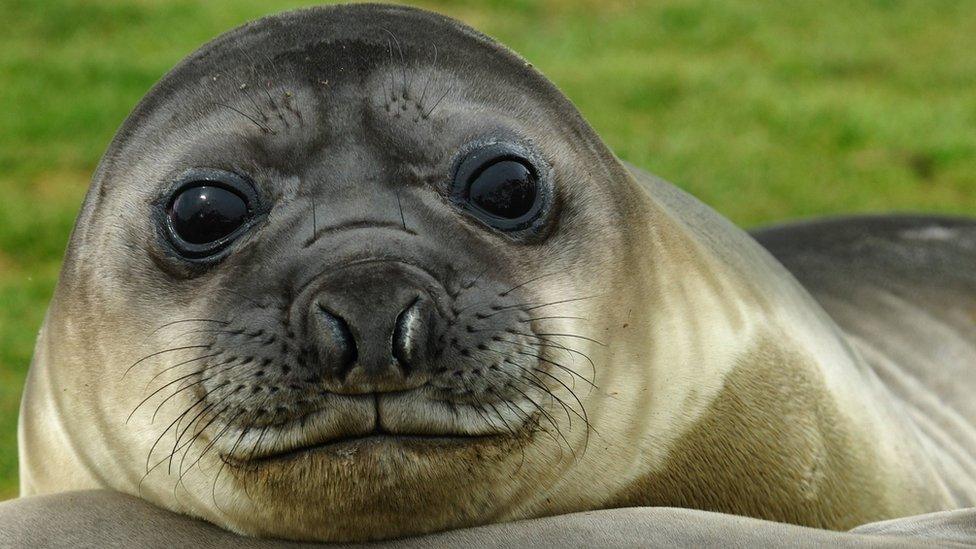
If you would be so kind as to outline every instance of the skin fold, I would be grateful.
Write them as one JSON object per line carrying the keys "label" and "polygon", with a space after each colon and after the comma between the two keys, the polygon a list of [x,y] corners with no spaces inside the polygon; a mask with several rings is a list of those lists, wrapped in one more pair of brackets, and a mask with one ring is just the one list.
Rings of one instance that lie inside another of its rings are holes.
{"label": "skin fold", "polygon": [[[838,324],[820,291],[809,292],[762,244],[689,195],[618,160],[554,85],[508,49],[456,21],[419,10],[375,4],[307,9],[262,19],[221,35],[181,62],[150,91],[121,127],[99,166],[71,237],[58,287],[42,328],[24,395],[19,436],[23,496],[108,488],[246,535],[313,541],[364,541],[596,509],[636,506],[686,507],[837,530],[879,520],[973,505],[976,492],[972,454],[946,444],[952,433],[920,427],[926,411],[905,413],[905,399],[876,368],[882,363],[897,372],[901,357],[889,345],[870,355],[871,335],[850,336],[871,312]],[[254,182],[253,222],[215,260],[189,260],[174,251],[161,227],[166,201],[186,174],[203,169],[241,174]],[[532,228],[511,232],[488,226],[455,200],[451,181],[473,153],[502,146],[533,164],[544,206]],[[335,342],[340,315],[359,345],[353,359]],[[951,411],[965,436],[972,438],[972,409]],[[833,254],[823,254],[817,268],[839,270]],[[972,352],[974,338],[962,335],[959,352]],[[396,362],[409,368],[389,369],[391,339]]]}

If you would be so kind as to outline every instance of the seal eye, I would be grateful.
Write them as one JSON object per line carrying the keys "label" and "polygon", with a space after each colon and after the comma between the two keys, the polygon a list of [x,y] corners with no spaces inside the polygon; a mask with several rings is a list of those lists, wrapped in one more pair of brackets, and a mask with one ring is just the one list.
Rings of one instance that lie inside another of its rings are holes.
{"label": "seal eye", "polygon": [[192,244],[205,244],[217,241],[231,234],[246,222],[249,212],[246,200],[235,192],[204,182],[205,184],[189,187],[179,193],[170,208],[169,213],[173,229],[182,240]]}
{"label": "seal eye", "polygon": [[489,226],[508,232],[520,231],[531,227],[541,217],[548,195],[530,153],[519,146],[506,143],[494,143],[471,152],[461,161],[455,173],[453,188],[453,201]]}
{"label": "seal eye", "polygon": [[209,169],[196,169],[189,172],[177,183],[175,192],[161,205],[164,231],[169,241],[180,255],[192,259],[210,258],[225,249],[255,221],[257,210],[257,196],[253,186],[248,180],[234,173]]}
{"label": "seal eye", "polygon": [[469,199],[473,205],[490,215],[509,220],[520,219],[531,211],[536,201],[537,189],[536,179],[530,168],[516,160],[503,159],[485,167],[474,178],[469,187]]}

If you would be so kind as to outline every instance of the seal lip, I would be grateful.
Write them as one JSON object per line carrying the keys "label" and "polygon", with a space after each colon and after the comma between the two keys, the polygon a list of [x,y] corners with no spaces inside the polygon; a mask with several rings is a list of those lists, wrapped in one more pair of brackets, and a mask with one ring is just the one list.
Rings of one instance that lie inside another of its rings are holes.
{"label": "seal lip", "polygon": [[[173,253],[181,258],[194,263],[208,264],[221,260],[227,253],[231,244],[247,232],[263,217],[264,211],[260,197],[252,181],[248,177],[234,172],[213,168],[191,168],[180,175],[154,204],[155,216],[165,241]],[[247,206],[247,219],[234,231],[212,242],[201,244],[188,242],[180,237],[173,224],[169,211],[179,194],[185,190],[202,183],[221,188],[240,196]]]}
{"label": "seal lip", "polygon": [[488,442],[501,439],[503,435],[493,434],[436,434],[414,433],[391,433],[375,431],[362,434],[355,434],[308,444],[244,459],[219,453],[220,459],[227,465],[242,468],[258,468],[271,465],[287,463],[308,456],[317,454],[326,455],[335,454],[354,449],[364,449],[381,445],[410,446],[424,445],[431,451],[443,450],[448,448]]}
{"label": "seal lip", "polygon": [[[483,225],[515,240],[528,241],[539,235],[551,216],[554,203],[552,168],[529,145],[517,140],[496,137],[477,140],[464,145],[456,154],[451,171],[451,180],[449,188],[450,200],[458,209],[467,213]],[[515,160],[524,164],[530,171],[537,182],[537,195],[536,200],[529,212],[515,219],[508,219],[494,215],[471,203],[469,199],[469,182],[490,164],[502,160]]]}

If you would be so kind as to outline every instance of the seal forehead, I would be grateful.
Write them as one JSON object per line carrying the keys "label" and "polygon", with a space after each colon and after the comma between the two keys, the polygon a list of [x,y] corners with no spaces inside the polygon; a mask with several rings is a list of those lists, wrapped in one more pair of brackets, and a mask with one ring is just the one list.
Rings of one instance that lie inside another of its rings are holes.
{"label": "seal forehead", "polygon": [[411,8],[373,4],[311,8],[270,16],[234,29],[204,45],[169,72],[139,104],[119,133],[120,140],[152,112],[161,107],[180,110],[170,104],[175,99],[185,99],[186,92],[193,94],[201,81],[242,74],[251,75],[258,68],[269,73],[262,75],[267,81],[286,77],[307,79],[311,84],[332,85],[362,79],[378,68],[410,66],[435,63],[449,72],[454,79],[481,83],[485,74],[491,74],[492,86],[501,82],[518,87],[520,93],[557,104],[552,112],[575,113],[575,109],[549,81],[518,56],[495,41],[455,20],[433,13]]}

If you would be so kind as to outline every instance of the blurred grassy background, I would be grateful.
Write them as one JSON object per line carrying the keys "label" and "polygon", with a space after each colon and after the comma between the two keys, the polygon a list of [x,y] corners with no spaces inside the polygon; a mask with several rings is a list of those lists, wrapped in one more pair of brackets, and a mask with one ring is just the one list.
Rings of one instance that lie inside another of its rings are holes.
{"label": "blurred grassy background", "polygon": [[[419,4],[452,15],[501,40],[530,60],[563,89],[619,156],[681,185],[740,224],[750,225],[787,218],[840,212],[906,210],[976,213],[976,2],[924,0],[791,1],[773,2],[677,0],[646,2],[607,0],[468,0],[430,1]],[[148,88],[181,58],[213,36],[247,20],[310,2],[238,0],[204,1],[0,0],[0,204],[0,499],[16,495],[16,420],[20,391],[35,336],[54,285],[65,243],[91,173],[117,126]]]}

